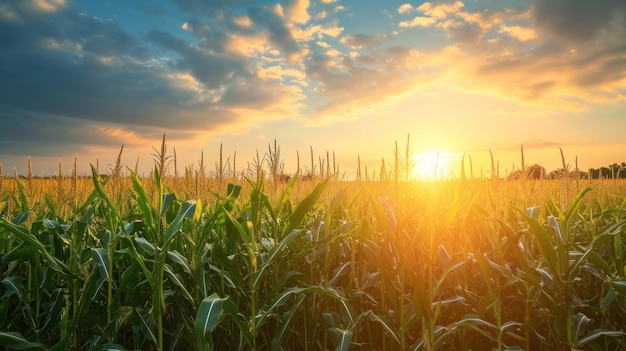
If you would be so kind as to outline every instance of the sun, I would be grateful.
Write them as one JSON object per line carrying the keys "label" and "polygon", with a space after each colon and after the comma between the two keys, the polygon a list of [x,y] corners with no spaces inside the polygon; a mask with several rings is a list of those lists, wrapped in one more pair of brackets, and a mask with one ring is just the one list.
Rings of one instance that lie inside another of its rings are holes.
{"label": "sun", "polygon": [[449,153],[441,151],[428,151],[412,156],[413,165],[412,170],[413,178],[417,180],[431,180],[449,178],[456,170],[454,168],[454,161],[459,160],[459,155],[454,153]]}

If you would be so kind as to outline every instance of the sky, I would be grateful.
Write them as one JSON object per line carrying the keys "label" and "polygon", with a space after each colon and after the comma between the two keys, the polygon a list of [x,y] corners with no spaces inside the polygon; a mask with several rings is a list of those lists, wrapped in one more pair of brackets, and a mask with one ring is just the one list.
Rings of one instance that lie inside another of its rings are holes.
{"label": "sky", "polygon": [[538,163],[550,170],[561,167],[560,147],[568,164],[584,170],[626,160],[626,2],[622,0],[465,0],[461,1],[265,0],[108,0],[4,0],[0,2],[0,160],[4,175],[25,174],[30,156],[34,175],[56,175],[60,161],[68,174],[76,156],[81,174],[89,174],[89,165],[98,163],[101,170],[112,167],[123,144],[122,162],[144,174],[153,167],[154,148],[158,148],[165,132],[169,157],[176,149],[177,169],[196,169],[202,157],[209,171],[217,161],[221,144],[224,159],[235,160],[237,169],[242,171],[258,152],[261,158],[276,139],[287,173],[294,173],[298,156],[305,172],[313,149],[315,162],[334,153],[341,173],[353,178],[358,160],[372,172],[384,162],[392,163],[395,145],[404,153],[408,135],[415,168],[432,168],[432,155],[438,155],[439,174],[458,174],[462,155],[472,158],[475,175],[490,168],[490,149],[503,174],[521,166],[520,145],[524,147],[526,164]]}

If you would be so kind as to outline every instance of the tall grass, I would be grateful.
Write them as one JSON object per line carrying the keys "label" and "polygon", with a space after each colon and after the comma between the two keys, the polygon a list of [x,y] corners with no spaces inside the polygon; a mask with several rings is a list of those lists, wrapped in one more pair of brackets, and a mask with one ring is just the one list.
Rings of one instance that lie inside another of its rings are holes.
{"label": "tall grass", "polygon": [[[311,148],[311,167],[306,174],[282,180],[282,159],[277,144],[270,145],[266,156],[252,161],[243,176],[228,171],[229,157],[224,161],[221,146],[215,174],[206,174],[203,153],[197,167],[189,166],[181,178],[167,173],[170,159],[164,139],[155,153],[155,168],[146,179],[122,165],[122,148],[107,178],[94,166],[90,177],[78,177],[76,157],[71,177],[64,177],[61,163],[55,179],[39,179],[29,174],[26,185],[18,178],[0,178],[0,346],[9,349],[147,349],[339,350],[356,349],[397,350],[568,350],[573,349],[610,350],[625,349],[626,271],[624,250],[626,221],[626,183],[593,181],[578,192],[576,179],[507,181],[499,178],[495,160],[490,179],[474,179],[470,160],[470,177],[443,181],[409,181],[410,158],[409,138],[403,154],[396,143],[394,161],[388,165],[383,159],[378,177],[361,174],[355,182],[339,181],[338,167],[329,152],[316,164]],[[522,170],[527,169],[522,149]]]}

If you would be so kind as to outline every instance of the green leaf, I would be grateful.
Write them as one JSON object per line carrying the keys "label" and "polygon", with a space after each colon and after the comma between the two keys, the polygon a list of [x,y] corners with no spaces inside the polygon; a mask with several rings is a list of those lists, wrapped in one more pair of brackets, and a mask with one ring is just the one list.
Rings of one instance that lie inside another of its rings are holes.
{"label": "green leaf", "polygon": [[200,344],[204,344],[206,336],[215,329],[219,322],[223,307],[223,304],[229,297],[220,298],[218,294],[214,292],[211,296],[204,298],[199,307],[194,326],[199,345]]}
{"label": "green leaf", "polygon": [[532,231],[536,238],[541,252],[545,258],[549,267],[551,272],[559,279],[561,279],[557,254],[552,242],[549,234],[537,220],[531,217],[526,216],[526,219],[529,224]]}
{"label": "green leaf", "polygon": [[167,251],[167,256],[174,262],[180,265],[186,273],[191,273],[191,269],[189,265],[189,260],[177,251],[175,250],[171,250]]}
{"label": "green leaf", "polygon": [[101,346],[96,350],[101,351],[125,351],[125,350],[121,345],[117,344],[106,344]]}
{"label": "green leaf", "polygon": [[626,333],[621,331],[610,331],[602,329],[596,329],[592,331],[587,335],[587,336],[582,339],[578,340],[577,346],[582,346],[590,341],[591,341],[601,336],[617,337],[621,337],[626,336]]}
{"label": "green leaf", "polygon": [[334,351],[344,351],[348,350],[351,340],[353,334],[352,331],[335,328],[329,328],[329,334],[330,338],[337,346]]}
{"label": "green leaf", "polygon": [[626,297],[626,281],[619,280],[617,281],[612,281],[610,284],[611,286],[617,293],[623,297]]}
{"label": "green leaf", "polygon": [[392,327],[387,320],[380,316],[376,314],[371,310],[367,310],[366,314],[369,318],[371,320],[378,323],[383,326],[383,327],[394,339],[397,343],[400,343],[399,337],[397,336],[395,328],[392,328]]}
{"label": "green leaf", "polygon": [[604,309],[605,308],[613,302],[618,295],[618,294],[614,289],[610,288],[609,288],[601,303],[600,308]]}
{"label": "green leaf", "polygon": [[185,285],[180,278],[180,276],[176,274],[175,273],[172,268],[169,264],[165,264],[164,267],[164,271],[171,281],[181,289],[181,292],[183,296],[184,297],[189,301],[193,303],[194,301],[193,297],[191,295],[186,288]]}
{"label": "green leaf", "polygon": [[271,351],[278,351],[283,349],[283,343],[289,329],[291,321],[299,307],[300,307],[306,296],[304,295],[299,295],[298,299],[291,309],[282,316],[281,321],[279,332],[275,334],[271,344]]}
{"label": "green leaf", "polygon": [[50,267],[54,270],[60,273],[65,275],[69,275],[69,270],[67,266],[61,261],[49,253],[41,242],[39,242],[35,236],[30,233],[26,227],[13,224],[13,223],[0,219],[0,227],[1,227],[14,234],[23,241],[37,249],[40,253],[44,255]]}
{"label": "green leaf", "polygon": [[6,332],[0,331],[0,345],[9,349],[16,350],[23,350],[27,349],[36,348],[46,350],[43,344],[31,342],[25,339],[20,333],[16,332]]}
{"label": "green leaf", "polygon": [[253,285],[253,289],[257,290],[259,287],[263,279],[263,277],[267,269],[272,266],[278,257],[283,257],[284,253],[283,251],[285,247],[299,236],[304,230],[293,230],[290,234],[285,237],[276,245],[270,249],[268,258],[264,261],[260,269],[257,273]]}
{"label": "green leaf", "polygon": [[102,181],[98,173],[92,164],[92,178],[94,185],[96,191],[102,200],[104,200],[108,207],[112,217],[115,223],[121,223],[121,217],[116,207],[112,203],[103,188]]}
{"label": "green leaf", "polygon": [[3,299],[12,295],[16,294],[21,302],[23,299],[23,292],[25,289],[23,284],[18,277],[7,277],[0,282],[6,289],[2,297]]}
{"label": "green leaf", "polygon": [[58,221],[47,219],[43,219],[42,222],[43,226],[47,229],[55,229],[59,228],[60,225]]}
{"label": "green leaf", "polygon": [[28,200],[28,196],[25,189],[23,185],[19,180],[19,178],[16,178],[16,181],[18,189],[19,195],[19,200],[21,200],[17,203],[22,212],[26,212],[30,209],[30,205]]}
{"label": "green leaf", "polygon": [[146,238],[142,237],[137,237],[133,239],[138,245],[150,255],[154,255],[156,248],[154,244],[149,242]]}
{"label": "green leaf", "polygon": [[154,333],[153,329],[154,321],[151,314],[145,314],[151,319],[147,320],[146,320],[143,315],[142,310],[138,309],[134,309],[134,313],[138,318],[141,324],[140,326],[146,336],[155,344],[157,344],[157,337]]}
{"label": "green leaf", "polygon": [[95,264],[98,268],[101,277],[107,281],[110,281],[111,272],[109,272],[109,261],[107,253],[103,248],[91,248],[91,254]]}
{"label": "green leaf", "polygon": [[585,331],[586,331],[587,327],[591,321],[591,319],[582,313],[580,313],[580,312],[576,314],[574,321],[574,336],[576,339],[580,338]]}
{"label": "green leaf", "polygon": [[299,203],[294,211],[289,218],[289,223],[285,228],[284,233],[291,233],[294,228],[300,228],[305,216],[308,212],[315,204],[319,198],[326,187],[329,179],[328,178],[323,181],[319,183],[309,195]]}
{"label": "green leaf", "polygon": [[298,178],[299,172],[298,170],[292,177],[286,187],[282,194],[281,198],[276,208],[275,216],[280,216],[284,207],[287,203],[289,201],[291,192],[292,192]]}
{"label": "green leaf", "polygon": [[18,225],[26,221],[29,215],[30,211],[26,211],[16,217],[12,220],[12,223]]}
{"label": "green leaf", "polygon": [[232,184],[234,183],[229,183],[227,186],[227,196],[232,198],[233,199],[237,199],[239,196],[242,188],[240,185]]}
{"label": "green leaf", "polygon": [[132,171],[130,171],[134,190],[136,195],[135,200],[140,211],[142,215],[142,219],[144,223],[147,227],[152,227],[154,221],[154,217],[152,209],[150,200],[141,181],[137,175]]}
{"label": "green leaf", "polygon": [[488,333],[477,327],[480,326],[487,327],[493,330],[497,330],[497,327],[491,323],[484,320],[474,313],[466,315],[460,320],[454,323],[454,327],[463,326],[468,326],[486,336],[492,338]]}
{"label": "green leaf", "polygon": [[179,232],[182,226],[184,218],[192,218],[194,214],[195,210],[195,201],[186,201],[182,203],[182,204],[177,215],[173,221],[169,224],[167,229],[166,244],[170,242],[176,233],[177,234]]}
{"label": "green leaf", "polygon": [[515,321],[509,321],[502,324],[500,328],[501,333],[503,333],[515,326],[523,326],[523,323]]}
{"label": "green leaf", "polygon": [[572,216],[576,213],[577,213],[577,209],[582,199],[585,195],[587,193],[593,189],[591,187],[587,187],[581,191],[580,192],[576,197],[570,206],[570,207],[567,212],[565,217],[566,221],[569,221]]}
{"label": "green leaf", "polygon": [[241,318],[238,310],[238,306],[234,303],[232,299],[226,299],[224,302],[224,307],[226,311],[232,318],[232,319],[238,327],[241,334],[243,338],[248,345],[253,345],[253,337],[248,324],[244,322]]}
{"label": "green leaf", "polygon": [[162,206],[160,214],[161,216],[165,215],[168,210],[176,198],[175,194],[171,193],[167,193],[162,195],[163,201]]}

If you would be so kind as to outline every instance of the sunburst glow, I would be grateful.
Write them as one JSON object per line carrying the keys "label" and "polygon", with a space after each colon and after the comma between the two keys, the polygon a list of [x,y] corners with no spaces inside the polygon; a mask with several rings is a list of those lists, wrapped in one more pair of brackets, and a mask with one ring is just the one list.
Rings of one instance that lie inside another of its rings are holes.
{"label": "sunburst glow", "polygon": [[458,166],[457,164],[461,157],[458,153],[450,153],[442,151],[429,151],[418,154],[412,157],[413,164],[412,169],[413,178],[419,180],[428,180],[449,178],[450,176],[459,172]]}

